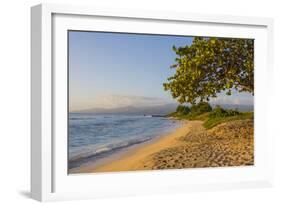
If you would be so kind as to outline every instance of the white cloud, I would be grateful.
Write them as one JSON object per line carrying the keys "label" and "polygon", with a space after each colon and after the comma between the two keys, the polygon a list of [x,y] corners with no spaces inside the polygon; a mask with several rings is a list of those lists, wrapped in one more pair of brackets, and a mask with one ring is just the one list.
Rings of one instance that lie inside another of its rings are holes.
{"label": "white cloud", "polygon": [[147,97],[137,96],[116,95],[114,95],[108,94],[104,94],[102,95],[98,95],[93,99],[92,104],[91,102],[92,107],[99,108],[115,108],[133,106],[154,106],[163,105],[169,103],[168,101],[162,98]]}
{"label": "white cloud", "polygon": [[220,94],[215,98],[210,99],[210,103],[215,104],[221,105],[224,104],[242,105],[252,105],[254,100],[252,95],[247,93],[241,93],[238,95],[231,95],[229,96],[225,94]]}

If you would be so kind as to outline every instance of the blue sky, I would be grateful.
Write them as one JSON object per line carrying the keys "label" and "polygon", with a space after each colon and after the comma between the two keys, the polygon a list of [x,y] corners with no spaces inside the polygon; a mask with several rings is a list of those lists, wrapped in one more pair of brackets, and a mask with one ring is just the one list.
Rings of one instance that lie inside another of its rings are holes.
{"label": "blue sky", "polygon": [[[189,37],[150,35],[111,33],[97,32],[87,32],[71,31],[69,34],[69,98],[70,110],[78,110],[90,108],[112,108],[135,105],[147,106],[150,105],[157,105],[175,102],[171,97],[169,93],[164,91],[162,85],[169,76],[173,75],[175,71],[168,67],[174,63],[175,55],[172,49],[173,45],[178,46],[191,45],[193,38]],[[247,104],[252,102],[252,95],[236,93],[230,97],[223,95],[214,101],[221,103],[238,103]]]}

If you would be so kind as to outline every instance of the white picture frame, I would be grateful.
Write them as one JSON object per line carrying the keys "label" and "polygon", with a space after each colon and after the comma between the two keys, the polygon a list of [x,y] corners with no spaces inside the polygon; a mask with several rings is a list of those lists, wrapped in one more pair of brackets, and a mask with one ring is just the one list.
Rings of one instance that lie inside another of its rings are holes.
{"label": "white picture frame", "polygon": [[[164,13],[143,11],[119,10],[76,6],[49,4],[41,4],[31,8],[31,67],[32,79],[31,92],[32,96],[31,103],[32,112],[31,117],[31,197],[40,201],[46,201],[89,198],[158,193],[168,193],[202,191],[246,188],[257,187],[269,187],[273,185],[273,135],[269,130],[266,108],[271,106],[269,90],[273,88],[270,80],[273,75],[273,20],[268,18],[242,17],[180,13]],[[67,114],[65,109],[67,105],[66,99],[67,79],[65,67],[67,66],[67,38],[66,33],[68,29],[106,31],[145,33],[198,35],[202,34],[212,36],[247,37],[256,38],[255,60],[255,167],[190,169],[167,171],[135,172],[126,172],[102,174],[95,174],[68,176],[66,168],[66,139],[65,134]]]}

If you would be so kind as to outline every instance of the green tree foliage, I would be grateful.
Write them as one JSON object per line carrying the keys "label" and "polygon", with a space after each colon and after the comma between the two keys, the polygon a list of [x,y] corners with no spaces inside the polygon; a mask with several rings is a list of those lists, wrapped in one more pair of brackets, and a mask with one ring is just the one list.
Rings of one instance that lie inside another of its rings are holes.
{"label": "green tree foliage", "polygon": [[176,110],[176,113],[179,114],[186,115],[190,113],[190,108],[188,106],[180,105],[179,105]]}
{"label": "green tree foliage", "polygon": [[211,97],[215,98],[219,92],[226,91],[226,95],[231,95],[232,90],[235,89],[240,92],[248,92],[254,94],[254,40],[248,39],[218,38],[211,38],[195,37],[191,45],[177,48],[174,45],[173,49],[177,56],[176,63],[170,67],[176,69],[176,73],[172,76],[168,78],[168,82],[163,84],[165,90],[170,91],[173,98],[177,99],[179,103],[189,103],[194,104],[197,102],[209,101]]}
{"label": "green tree foliage", "polygon": [[191,114],[196,115],[202,114],[207,112],[211,112],[212,110],[212,108],[209,103],[205,102],[200,102],[200,103],[192,105],[190,109],[191,113]]}

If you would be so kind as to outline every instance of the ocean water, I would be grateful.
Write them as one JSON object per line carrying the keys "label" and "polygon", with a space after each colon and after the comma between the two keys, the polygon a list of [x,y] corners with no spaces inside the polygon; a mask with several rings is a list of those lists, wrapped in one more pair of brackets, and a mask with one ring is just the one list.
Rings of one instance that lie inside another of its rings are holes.
{"label": "ocean water", "polygon": [[162,117],[158,117],[134,115],[118,115],[83,113],[69,113],[69,136],[68,141],[69,169],[77,167],[90,161],[94,161],[118,151],[123,150],[133,145],[139,144],[153,139],[158,137],[175,129],[180,126],[180,122]]}

